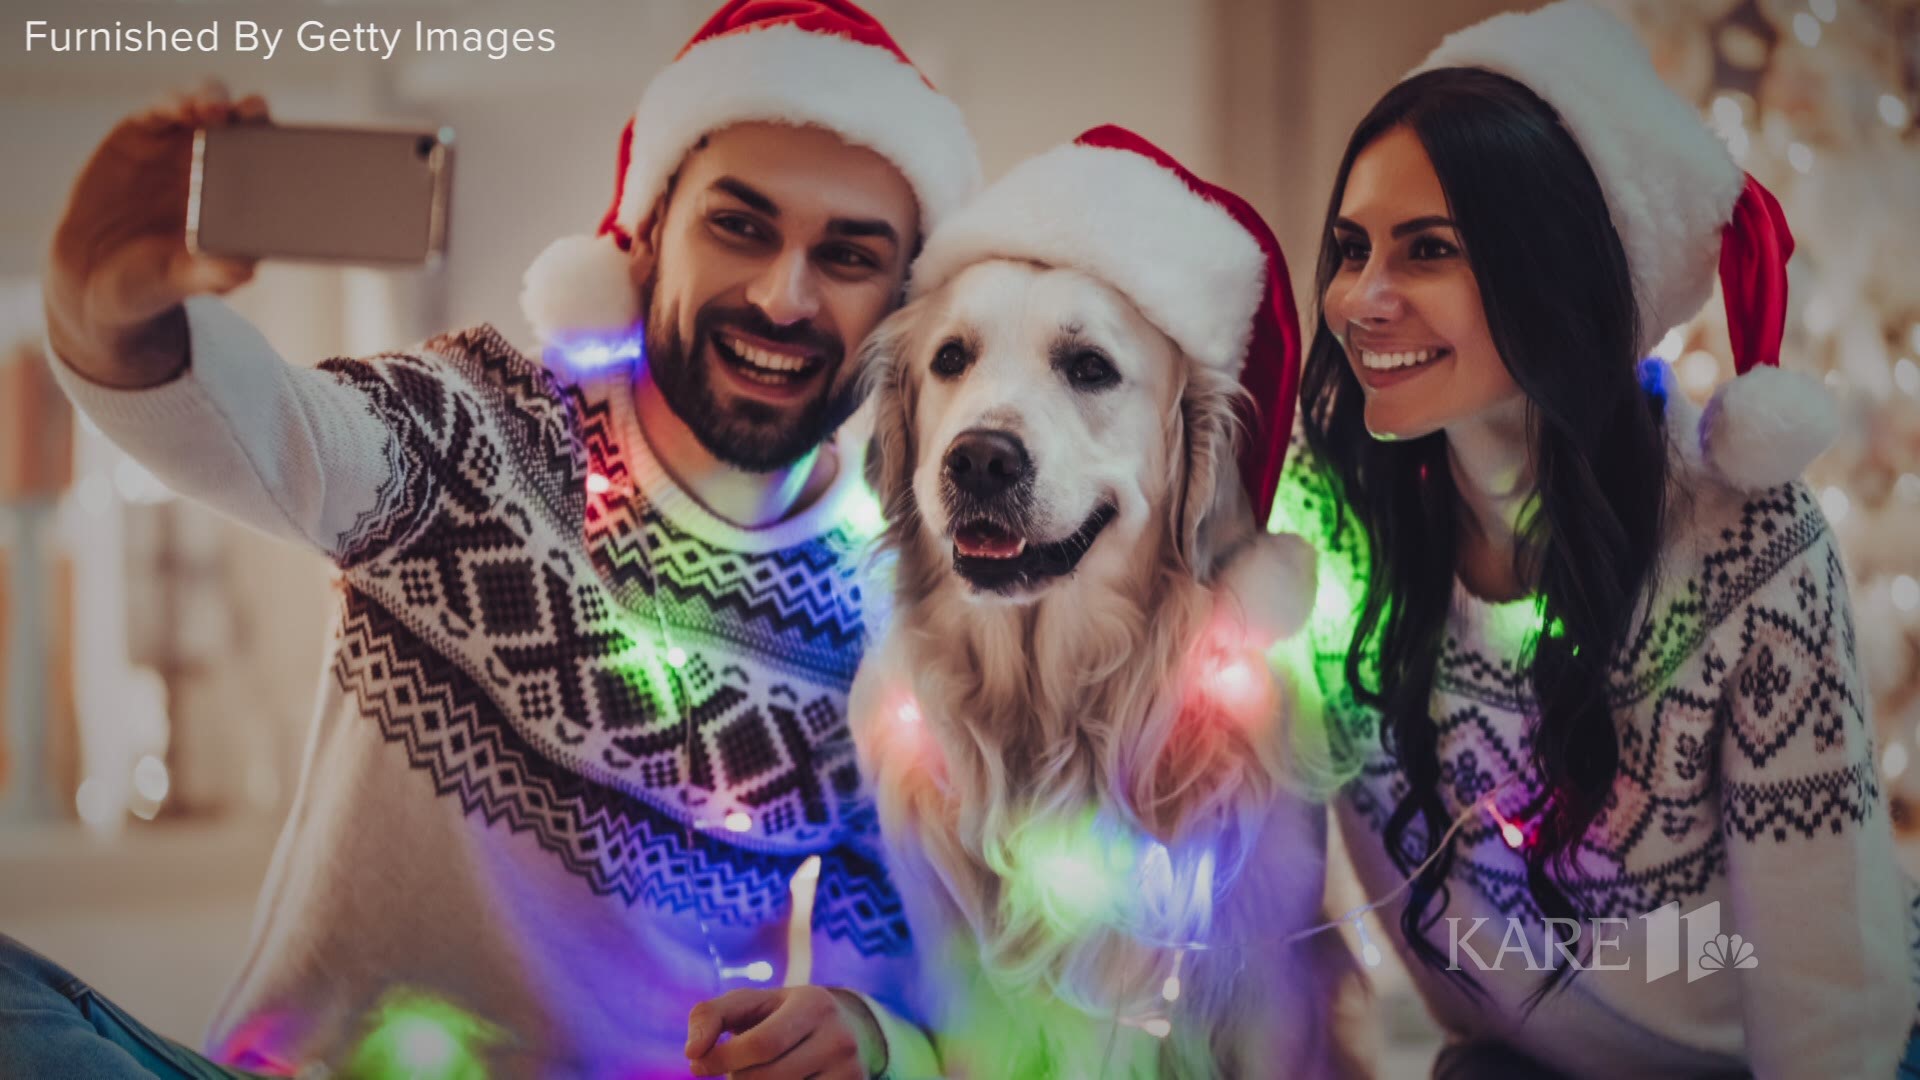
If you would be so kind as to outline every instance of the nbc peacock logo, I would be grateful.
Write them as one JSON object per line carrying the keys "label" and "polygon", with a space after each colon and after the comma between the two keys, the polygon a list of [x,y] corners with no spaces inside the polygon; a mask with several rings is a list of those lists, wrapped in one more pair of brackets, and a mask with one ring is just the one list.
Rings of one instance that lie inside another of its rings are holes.
{"label": "nbc peacock logo", "polygon": [[[1740,935],[1721,932],[1719,902],[1713,902],[1681,915],[1679,903],[1675,901],[1640,917],[1647,923],[1647,982],[1651,983],[1678,972],[1682,955],[1687,958],[1687,982],[1691,983],[1719,971],[1755,969],[1760,965],[1753,946]],[[1685,925],[1685,937],[1693,948],[1683,951],[1681,944],[1681,924]]]}

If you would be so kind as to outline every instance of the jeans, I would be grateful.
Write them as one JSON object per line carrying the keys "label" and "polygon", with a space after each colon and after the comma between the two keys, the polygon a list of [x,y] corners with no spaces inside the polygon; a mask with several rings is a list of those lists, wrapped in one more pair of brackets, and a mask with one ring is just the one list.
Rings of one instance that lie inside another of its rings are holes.
{"label": "jeans", "polygon": [[7,936],[0,934],[0,1077],[42,1080],[98,1080],[157,1077],[167,1080],[240,1080],[253,1075],[223,1067],[145,1027],[75,976]]}

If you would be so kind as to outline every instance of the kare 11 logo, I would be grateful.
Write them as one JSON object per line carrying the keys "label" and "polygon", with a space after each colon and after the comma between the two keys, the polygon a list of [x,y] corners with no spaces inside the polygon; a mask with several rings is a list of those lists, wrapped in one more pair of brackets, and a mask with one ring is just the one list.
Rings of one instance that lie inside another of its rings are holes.
{"label": "kare 11 logo", "polygon": [[[1576,970],[1631,971],[1631,957],[1608,963],[1607,952],[1626,953],[1621,938],[1631,921],[1625,918],[1596,918],[1588,920],[1590,948],[1584,957],[1578,948],[1582,930],[1580,919],[1545,918],[1546,940],[1543,956],[1537,954],[1525,919],[1508,918],[1506,931],[1490,959],[1482,951],[1490,942],[1475,939],[1490,918],[1474,918],[1462,933],[1461,918],[1449,917],[1449,969],[1463,970],[1462,957],[1481,972],[1506,970],[1509,956],[1517,954],[1526,970],[1543,972],[1562,965]],[[1650,984],[1678,973],[1684,964],[1688,984],[1721,970],[1758,968],[1759,964],[1753,945],[1738,934],[1722,933],[1718,900],[1682,915],[1679,903],[1674,901],[1638,917],[1646,924],[1644,978]]]}

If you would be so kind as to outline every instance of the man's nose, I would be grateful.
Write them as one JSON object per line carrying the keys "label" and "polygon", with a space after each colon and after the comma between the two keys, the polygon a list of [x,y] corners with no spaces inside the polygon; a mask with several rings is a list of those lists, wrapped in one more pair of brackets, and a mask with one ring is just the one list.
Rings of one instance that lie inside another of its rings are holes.
{"label": "man's nose", "polygon": [[785,326],[804,322],[815,317],[820,311],[820,298],[816,271],[804,250],[783,251],[765,267],[750,289],[746,298],[776,325]]}

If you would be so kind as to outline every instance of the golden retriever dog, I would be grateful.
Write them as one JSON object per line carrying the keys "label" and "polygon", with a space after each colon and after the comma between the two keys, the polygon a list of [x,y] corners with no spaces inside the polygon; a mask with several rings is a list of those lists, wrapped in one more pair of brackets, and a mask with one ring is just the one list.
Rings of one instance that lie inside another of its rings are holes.
{"label": "golden retriever dog", "polygon": [[[1235,466],[1237,379],[1220,365],[1197,362],[1132,296],[1095,271],[1015,245],[1007,258],[983,250],[881,324],[861,350],[875,415],[867,472],[887,511],[893,610],[854,683],[851,721],[927,975],[928,1004],[949,1076],[1335,1076],[1349,1069],[1333,1027],[1334,999],[1358,977],[1338,934],[1301,935],[1320,920],[1325,862],[1325,813],[1290,788],[1289,733],[1303,692],[1267,661],[1267,648],[1298,630],[1313,602],[1313,552],[1299,539],[1261,531]],[[1137,171],[1133,162],[1095,158],[1094,167]]]}

